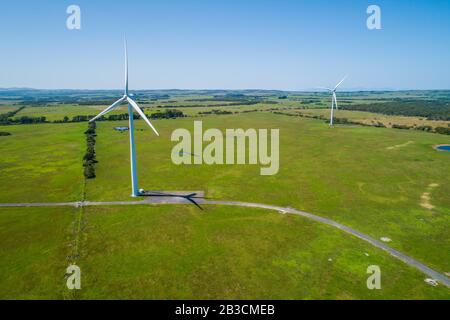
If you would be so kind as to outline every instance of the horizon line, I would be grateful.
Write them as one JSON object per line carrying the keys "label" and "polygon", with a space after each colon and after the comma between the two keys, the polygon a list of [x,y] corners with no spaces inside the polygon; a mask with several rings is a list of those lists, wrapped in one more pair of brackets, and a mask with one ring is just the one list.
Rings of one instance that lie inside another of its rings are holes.
{"label": "horizon line", "polygon": [[[250,88],[231,89],[229,88],[167,88],[150,89],[133,89],[129,91],[268,91],[291,92],[325,92],[325,90],[311,88],[297,89],[272,89]],[[361,88],[355,87],[353,88],[343,88],[338,92],[396,92],[419,91],[450,91],[450,88],[441,88],[425,89],[405,88],[401,89],[395,88]],[[123,88],[97,88],[93,89],[85,88],[46,88],[24,87],[0,87],[0,90],[6,91],[11,90],[57,91],[123,91]]]}

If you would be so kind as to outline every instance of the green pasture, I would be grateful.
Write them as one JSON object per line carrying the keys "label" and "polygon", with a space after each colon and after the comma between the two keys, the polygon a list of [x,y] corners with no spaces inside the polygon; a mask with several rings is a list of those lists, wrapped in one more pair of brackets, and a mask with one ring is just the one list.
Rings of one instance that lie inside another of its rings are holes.
{"label": "green pasture", "polygon": [[[327,298],[450,298],[448,289],[441,286],[434,288],[423,283],[425,276],[391,257],[340,231],[300,218],[262,210],[207,206],[203,212],[193,206],[104,207],[80,209],[16,208],[0,208],[1,230],[0,234],[2,257],[0,287],[9,290],[15,298],[52,297],[66,296],[63,279],[64,269],[74,235],[72,225],[82,214],[83,224],[80,246],[81,254],[79,263],[86,276],[82,292],[70,298]],[[448,176],[450,154],[433,150],[433,144],[449,143],[447,136],[414,131],[354,126],[337,126],[330,129],[323,121],[275,114],[266,112],[153,121],[161,136],[157,138],[142,121],[136,121],[136,139],[140,187],[149,190],[204,190],[210,199],[248,201],[292,207],[330,218],[377,238],[388,237],[393,240],[389,245],[444,273],[449,271],[450,186]],[[0,131],[12,132],[11,136],[0,137],[0,202],[78,201],[82,199],[84,192],[87,200],[98,201],[130,200],[129,134],[115,131],[113,127],[127,123],[119,122],[97,122],[97,177],[84,183],[82,168],[87,123],[1,126]],[[260,176],[260,165],[174,165],[171,160],[171,132],[177,128],[193,129],[194,119],[203,121],[204,131],[208,128],[267,128],[280,129],[280,170],[276,176]],[[369,291],[365,286],[365,268],[370,264],[380,264],[386,280],[382,291]],[[433,209],[421,206],[423,194],[428,192]],[[24,270],[44,257],[50,261],[39,267]],[[23,281],[45,272],[49,278],[40,278],[31,283]],[[24,234],[31,243],[38,238],[35,248],[14,234]],[[45,256],[39,256],[41,251],[50,250]],[[55,281],[52,277],[57,274],[62,278]]]}
{"label": "green pasture", "polygon": [[[448,289],[441,286],[435,288],[424,284],[422,274],[363,242],[341,232],[303,218],[258,209],[206,206],[202,212],[192,206],[136,206],[132,207],[100,207],[80,209],[54,208],[1,208],[0,213],[0,234],[2,259],[0,263],[0,277],[1,297],[6,299],[225,299],[448,299]],[[78,258],[74,261],[81,269],[81,291],[73,292],[66,288],[65,270],[73,253],[76,240],[79,244]],[[368,290],[366,286],[367,268],[371,265],[378,265],[382,273],[382,290]],[[75,227],[80,217],[82,222],[80,230]]]}
{"label": "green pasture", "polygon": [[[450,249],[450,238],[447,231],[450,221],[450,186],[446,174],[450,154],[434,151],[432,145],[447,142],[446,136],[421,132],[365,127],[340,127],[330,128],[321,121],[295,118],[279,115],[253,113],[228,116],[202,117],[204,128],[280,128],[280,170],[276,176],[260,176],[260,165],[173,165],[171,158],[171,150],[176,143],[170,141],[171,131],[182,126],[193,131],[193,118],[153,121],[162,137],[155,136],[138,120],[136,138],[140,187],[149,190],[205,190],[208,197],[215,199],[237,200],[289,206],[331,218],[378,238],[387,237],[393,239],[392,246],[402,250],[443,272],[450,270],[450,262],[441,256]],[[115,123],[103,122],[98,124],[97,151],[97,178],[87,183],[87,195],[90,200],[113,200],[130,198],[130,189],[128,134],[114,131]],[[421,207],[421,196],[427,191],[430,184],[438,184],[431,194],[431,201],[435,207],[432,211]]]}
{"label": "green pasture", "polygon": [[82,160],[86,146],[85,138],[83,133],[86,129],[86,123],[64,124],[15,125],[5,126],[0,126],[0,131],[10,132],[11,136],[0,136],[0,202],[74,201],[80,199],[83,187]]}

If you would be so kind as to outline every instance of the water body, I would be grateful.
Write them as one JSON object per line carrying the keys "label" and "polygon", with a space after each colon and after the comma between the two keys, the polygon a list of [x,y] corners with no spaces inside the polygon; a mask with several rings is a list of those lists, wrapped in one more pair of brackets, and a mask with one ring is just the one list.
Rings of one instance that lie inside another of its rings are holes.
{"label": "water body", "polygon": [[450,152],[450,145],[441,145],[443,146],[438,146],[437,149],[441,151],[446,151]]}

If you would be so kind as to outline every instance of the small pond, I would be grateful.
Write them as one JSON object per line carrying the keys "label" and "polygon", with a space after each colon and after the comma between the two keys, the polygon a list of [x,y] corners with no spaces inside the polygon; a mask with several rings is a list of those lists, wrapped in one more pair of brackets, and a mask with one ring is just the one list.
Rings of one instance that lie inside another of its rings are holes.
{"label": "small pond", "polygon": [[446,151],[450,152],[450,145],[438,145],[440,146],[436,146],[436,149],[440,151]]}

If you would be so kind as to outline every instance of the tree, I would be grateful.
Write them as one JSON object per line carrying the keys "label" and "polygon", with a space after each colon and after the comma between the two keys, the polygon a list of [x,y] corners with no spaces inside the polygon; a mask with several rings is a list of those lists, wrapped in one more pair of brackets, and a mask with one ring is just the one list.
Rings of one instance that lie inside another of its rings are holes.
{"label": "tree", "polygon": [[92,179],[96,177],[95,172],[94,166],[92,165],[89,165],[85,166],[84,172],[84,176],[88,179]]}

